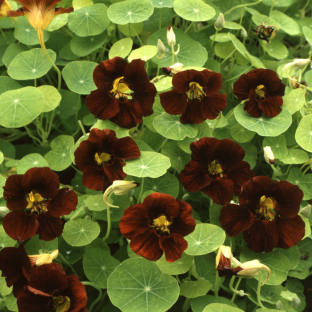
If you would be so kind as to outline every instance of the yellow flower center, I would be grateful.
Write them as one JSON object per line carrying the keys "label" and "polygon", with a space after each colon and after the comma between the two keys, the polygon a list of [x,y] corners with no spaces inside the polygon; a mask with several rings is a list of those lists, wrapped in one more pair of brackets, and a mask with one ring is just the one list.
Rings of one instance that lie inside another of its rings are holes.
{"label": "yellow flower center", "polygon": [[128,98],[128,94],[125,93],[130,90],[129,88],[123,81],[124,77],[123,76],[114,80],[113,85],[113,89],[111,90],[110,91],[113,96],[117,99],[122,98]]}
{"label": "yellow flower center", "polygon": [[217,160],[213,160],[212,162],[208,164],[208,170],[209,174],[214,176],[218,176],[222,178],[223,176],[223,170],[221,165],[219,161]]}
{"label": "yellow flower center", "polygon": [[262,196],[260,199],[260,208],[256,211],[258,215],[268,221],[273,221],[275,218],[276,214],[274,210],[275,205],[276,201],[274,198],[270,197]]}
{"label": "yellow flower center", "polygon": [[190,82],[189,85],[189,89],[186,93],[188,99],[192,100],[196,99],[197,100],[201,100],[201,97],[204,96],[204,93],[201,86],[199,84],[195,82]]}
{"label": "yellow flower center", "polygon": [[56,296],[58,297],[53,297],[53,307],[55,311],[56,312],[65,312],[69,310],[70,306],[70,298],[66,296]]}
{"label": "yellow flower center", "polygon": [[110,161],[112,156],[110,154],[106,153],[96,153],[94,157],[95,159],[95,160],[99,166],[104,166]]}
{"label": "yellow flower center", "polygon": [[157,234],[170,234],[170,231],[168,227],[173,223],[169,221],[168,221],[166,216],[162,215],[155,219],[153,219],[153,223],[152,227],[159,233]]}
{"label": "yellow flower center", "polygon": [[33,213],[37,213],[46,212],[47,210],[47,200],[42,197],[40,193],[38,193],[34,190],[27,194],[26,195],[26,199],[28,203],[26,209],[30,209],[30,212]]}
{"label": "yellow flower center", "polygon": [[255,92],[258,99],[264,99],[266,94],[266,87],[264,85],[260,85],[256,87]]}

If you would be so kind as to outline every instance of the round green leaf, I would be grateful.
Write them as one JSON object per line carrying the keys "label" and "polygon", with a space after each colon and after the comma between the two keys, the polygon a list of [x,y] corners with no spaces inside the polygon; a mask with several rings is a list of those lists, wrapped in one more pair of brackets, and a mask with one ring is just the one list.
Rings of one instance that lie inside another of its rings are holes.
{"label": "round green leaf", "polygon": [[129,129],[123,128],[114,123],[109,120],[98,120],[92,127],[91,129],[96,128],[101,130],[106,129],[114,130],[116,133],[117,138],[121,138],[127,136],[129,136]]}
{"label": "round green leaf", "polygon": [[285,164],[302,164],[306,162],[309,158],[309,154],[304,151],[297,149],[290,149],[288,150],[288,154],[286,157],[279,159]]}
{"label": "round green leaf", "polygon": [[109,8],[107,12],[108,16],[113,23],[123,25],[130,23],[137,23],[142,22],[147,19],[153,14],[154,8],[150,1],[151,0],[128,0],[112,4]]}
{"label": "round green leaf", "polygon": [[8,236],[4,230],[2,225],[0,225],[0,247],[1,249],[5,247],[12,247],[16,245],[16,241],[12,239]]}
{"label": "round green leaf", "polygon": [[174,0],[151,0],[152,3],[155,8],[161,8],[165,7],[169,8],[173,8],[173,6]]}
{"label": "round green leaf", "polygon": [[86,6],[79,9],[70,14],[68,20],[68,26],[76,35],[81,37],[94,36],[101,34],[109,25],[110,21],[107,15],[107,7],[103,4],[99,3],[90,6]]}
{"label": "round green leaf", "polygon": [[100,248],[92,248],[85,253],[83,257],[83,268],[84,272],[89,280],[99,287],[103,288],[107,288],[107,282],[108,278],[113,271],[121,262],[111,256],[109,252],[104,249]]}
{"label": "round green leaf", "polygon": [[280,27],[278,28],[281,29],[291,36],[296,35],[300,33],[300,29],[297,23],[291,18],[283,13],[275,10],[270,12],[270,17],[279,23]]}
{"label": "round green leaf", "polygon": [[200,280],[196,281],[189,281],[181,284],[180,289],[180,295],[185,297],[188,298],[194,298],[205,295],[210,289],[211,289],[212,285],[209,281],[205,280]]}
{"label": "round green leaf", "polygon": [[39,239],[39,235],[36,235],[33,237],[28,241],[27,242],[25,246],[26,250],[29,255],[34,255],[38,254],[47,253],[56,249],[58,249],[58,238],[56,238],[50,241],[46,241],[42,240]]}
{"label": "round green leaf", "polygon": [[27,87],[19,89],[5,92],[0,95],[0,125],[9,128],[18,128],[27,125],[33,121],[42,111],[44,104],[44,99],[43,95],[40,91],[33,87]]}
{"label": "round green leaf", "polygon": [[228,299],[223,297],[217,297],[209,295],[205,295],[207,296],[203,296],[192,299],[191,302],[192,311],[195,312],[203,312],[204,309],[208,304],[217,303],[221,304],[220,303],[229,305],[233,307],[236,307],[236,305]]}
{"label": "round green leaf", "polygon": [[271,6],[278,7],[287,7],[291,5],[293,2],[294,4],[294,0],[282,0],[278,1],[274,0],[263,0],[263,4],[264,4],[271,7]]}
{"label": "round green leaf", "polygon": [[118,30],[123,34],[126,36],[130,36],[131,37],[139,35],[142,31],[144,26],[144,23],[142,22],[138,23],[130,23],[123,25],[118,25]]}
{"label": "round green leaf", "polygon": [[241,55],[245,57],[246,59],[246,53],[248,53],[248,52],[244,45],[241,41],[237,39],[237,37],[230,33],[228,33],[228,35],[237,51],[241,53]]}
{"label": "round green leaf", "polygon": [[264,138],[262,146],[264,147],[266,146],[270,146],[274,154],[275,158],[280,159],[286,157],[288,153],[288,151],[286,143],[286,139],[284,135],[283,134],[276,137],[266,137]]}
{"label": "round green leaf", "polygon": [[197,22],[210,20],[211,18],[215,16],[216,12],[214,8],[207,4],[203,1],[199,0],[187,0],[189,1],[181,0],[175,0],[174,3],[174,9],[177,14],[186,20],[193,21]]}
{"label": "round green leaf", "polygon": [[241,125],[239,123],[231,128],[231,134],[234,140],[235,140],[240,143],[245,143],[251,141],[254,136],[257,133],[250,131],[249,131]]}
{"label": "round green leaf", "polygon": [[164,255],[158,260],[155,262],[162,272],[166,274],[173,275],[177,275],[186,273],[190,268],[192,264],[194,257],[183,253],[181,258],[173,262],[167,262]]}
{"label": "round green leaf", "polygon": [[114,43],[109,52],[109,57],[110,59],[116,56],[118,56],[124,58],[131,52],[133,44],[133,40],[130,38],[124,38]]}
{"label": "round green leaf", "polygon": [[61,94],[58,91],[55,87],[48,85],[44,85],[37,88],[40,92],[42,92],[44,99],[44,106],[42,112],[48,112],[53,110],[59,105],[62,98]]}
{"label": "round green leaf", "polygon": [[288,176],[287,181],[298,186],[303,192],[304,194],[303,200],[310,200],[312,197],[312,174],[307,174],[303,175],[302,171],[298,168],[291,168]]}
{"label": "round green leaf", "polygon": [[238,308],[236,308],[226,304],[216,303],[212,303],[205,307],[206,308],[202,311],[205,312],[244,312],[244,311]]}
{"label": "round green leaf", "polygon": [[235,117],[240,124],[247,129],[255,132],[261,136],[275,136],[279,135],[284,132],[291,126],[292,120],[291,113],[287,109],[283,109],[280,114],[272,118],[268,118],[264,116],[257,118],[250,115],[243,109],[243,105],[237,105],[234,111]]}
{"label": "round green leaf", "polygon": [[90,195],[92,196],[88,196],[88,198],[84,200],[85,205],[87,206],[89,210],[94,211],[100,211],[105,210],[107,209],[107,205],[104,203],[103,199],[103,195]]}
{"label": "round green leaf", "polygon": [[272,40],[269,44],[265,42],[261,41],[261,44],[264,49],[270,56],[279,60],[285,59],[288,55],[289,52],[288,51],[287,47],[280,41],[276,40]]}
{"label": "round green leaf", "polygon": [[123,170],[126,174],[137,177],[147,177],[156,178],[161,176],[165,174],[167,170],[171,166],[169,158],[159,153],[153,152],[148,152],[144,151],[146,152],[141,152],[141,156],[139,158],[133,159],[126,161],[126,165]]}
{"label": "round green leaf", "polygon": [[198,131],[198,127],[196,125],[190,124],[182,124],[180,121],[180,116],[178,115],[170,115],[166,113],[163,113],[154,119],[153,124],[158,133],[165,137],[169,139],[178,140],[182,140],[186,137],[190,137],[193,138],[197,135]]}
{"label": "round green leaf", "polygon": [[18,89],[22,87],[19,83],[7,76],[1,76],[0,79],[0,95],[5,92],[7,91],[14,90]]}
{"label": "round green leaf", "polygon": [[184,238],[188,243],[188,247],[184,252],[189,255],[194,255],[194,256],[207,254],[217,249],[224,243],[225,237],[225,232],[219,227],[215,225],[202,223],[203,224],[197,224],[195,228],[194,232],[193,232]]}
{"label": "round green leaf", "polygon": [[74,61],[65,66],[62,72],[63,77],[69,89],[74,92],[80,94],[88,95],[92,91],[96,89],[96,87],[93,81],[93,72],[95,68],[98,64],[93,62],[87,61]]}
{"label": "round green leaf", "polygon": [[242,29],[243,27],[243,26],[237,23],[230,21],[225,21],[224,28],[227,29]]}
{"label": "round green leaf", "polygon": [[60,14],[55,16],[52,21],[48,26],[46,29],[47,31],[52,32],[56,30],[61,28],[62,27],[67,24],[68,20],[68,14],[66,13],[62,14]]}
{"label": "round green leaf", "polygon": [[93,240],[97,238],[100,233],[100,227],[97,222],[91,220],[81,219],[75,219],[69,221],[65,223],[63,234],[64,239],[69,245],[74,246],[84,246],[90,244]]}
{"label": "round green leaf", "polygon": [[295,138],[297,142],[301,147],[309,152],[312,152],[312,115],[308,115],[304,117],[303,117],[300,122],[297,129],[295,134]]}
{"label": "round green leaf", "polygon": [[25,46],[26,45],[13,43],[14,44],[10,44],[6,50],[2,58],[2,60],[6,67],[8,68],[10,64],[15,57],[22,52],[24,52],[30,50]]}
{"label": "round green leaf", "polygon": [[150,59],[156,55],[157,53],[157,46],[145,45],[140,48],[133,50],[130,54],[128,58],[129,63],[130,62],[135,59],[140,59],[144,61],[146,61]]}
{"label": "round green leaf", "polygon": [[77,55],[80,56],[85,56],[90,54],[94,51],[102,46],[107,39],[107,31],[104,31],[104,32],[96,36],[92,36],[82,37],[74,36],[70,43],[71,50]]}
{"label": "round green leaf", "polygon": [[16,297],[14,297],[13,293],[10,293],[10,294],[4,297],[3,300],[5,303],[6,307],[9,311],[18,312],[17,300]]}
{"label": "round green leaf", "polygon": [[17,173],[19,174],[23,174],[29,169],[35,167],[48,167],[49,165],[47,161],[39,154],[35,153],[32,153],[25,156],[18,162],[17,167]]}
{"label": "round green leaf", "polygon": [[13,289],[12,287],[7,287],[5,277],[2,277],[1,275],[0,280],[0,292],[2,296],[5,296],[11,293]]}
{"label": "round green leaf", "polygon": [[145,312],[149,311],[158,312],[162,312],[166,311],[178,300],[179,294],[179,287],[175,278],[161,272],[155,263],[142,258],[134,258],[126,260],[115,269],[108,279],[108,295],[112,303],[124,312]]}
{"label": "round green leaf", "polygon": [[209,37],[210,39],[215,41],[216,42],[227,42],[231,40],[228,34],[229,33],[216,33],[218,34],[214,34]]}
{"label": "round green leaf", "polygon": [[168,76],[161,75],[156,77],[155,77],[152,82],[153,82],[155,86],[157,91],[160,92],[170,89],[172,86],[172,77]]}
{"label": "round green leaf", "polygon": [[305,26],[303,26],[302,29],[303,33],[305,37],[305,38],[310,45],[312,45],[312,31],[309,27]]}
{"label": "round green leaf", "polygon": [[[13,59],[8,68],[8,73],[13,79],[22,80],[27,80],[39,78],[43,76],[50,70],[52,66],[47,57],[43,52],[41,48],[36,48],[29,51],[26,51],[19,54]],[[56,58],[56,55],[54,51],[48,49],[47,52],[52,60],[55,62]]]}
{"label": "round green leaf", "polygon": [[305,92],[303,89],[299,88],[293,90],[285,96],[283,98],[283,107],[285,107],[293,114],[297,111],[301,109],[305,103]]}

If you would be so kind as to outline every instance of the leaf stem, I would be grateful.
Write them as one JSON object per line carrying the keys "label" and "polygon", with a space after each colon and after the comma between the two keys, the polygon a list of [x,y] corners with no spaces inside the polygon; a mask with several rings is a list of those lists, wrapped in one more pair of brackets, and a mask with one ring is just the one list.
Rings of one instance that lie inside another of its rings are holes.
{"label": "leaf stem", "polygon": [[144,176],[142,179],[140,191],[138,198],[137,204],[138,203],[142,202],[141,201],[141,198],[143,194],[144,182]]}
{"label": "leaf stem", "polygon": [[186,298],[182,307],[182,312],[187,312],[189,309],[191,305],[190,300],[189,298]]}
{"label": "leaf stem", "polygon": [[[81,283],[86,286],[90,286],[98,290],[99,294],[98,298],[92,302],[92,303],[89,309],[89,312],[93,312],[92,311],[94,307],[101,299],[103,295],[102,290],[101,288],[97,286],[94,283],[90,282],[85,281],[81,282]],[[105,294],[106,296],[106,291]]]}
{"label": "leaf stem", "polygon": [[195,23],[192,21],[185,31],[184,33],[186,34],[190,29],[193,25]]}
{"label": "leaf stem", "polygon": [[233,11],[239,8],[244,7],[256,5],[262,2],[262,0],[259,0],[253,3],[249,3],[238,5],[232,8],[226,12],[225,11],[224,16],[229,14]]}
{"label": "leaf stem", "polygon": [[[111,228],[111,218],[110,207],[111,206],[107,205],[107,231],[105,237],[103,239],[104,243],[106,241],[110,234]],[[110,202],[111,196],[114,193],[110,193],[108,196],[108,197],[107,201]]]}
{"label": "leaf stem", "polygon": [[61,259],[63,263],[64,263],[71,268],[72,272],[76,275],[78,276],[77,272],[75,270],[72,266],[60,252],[58,255]]}
{"label": "leaf stem", "polygon": [[216,271],[215,284],[215,296],[218,297],[219,297],[218,293],[219,289],[219,276],[218,271]]}
{"label": "leaf stem", "polygon": [[257,291],[257,302],[260,307],[266,309],[263,305],[260,298],[261,296],[261,273],[257,276],[259,277]]}
{"label": "leaf stem", "polygon": [[[237,291],[237,290],[242,279],[240,276],[236,284],[234,289]],[[233,303],[236,297],[237,293],[237,292],[234,292],[232,297],[231,300]]]}

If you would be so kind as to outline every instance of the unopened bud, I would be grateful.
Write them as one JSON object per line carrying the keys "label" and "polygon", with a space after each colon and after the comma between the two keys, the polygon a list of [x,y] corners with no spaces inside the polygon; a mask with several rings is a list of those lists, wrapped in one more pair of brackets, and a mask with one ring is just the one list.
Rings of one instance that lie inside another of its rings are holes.
{"label": "unopened bud", "polygon": [[216,258],[216,267],[220,266],[218,265],[222,265],[226,264],[222,262],[228,262],[229,264],[229,268],[231,268],[231,263],[233,255],[232,254],[231,248],[228,246],[221,245],[218,251]]}
{"label": "unopened bud", "polygon": [[298,297],[294,297],[296,298],[293,298],[291,303],[292,307],[296,308],[297,307],[299,306],[301,302],[299,298]]}
{"label": "unopened bud", "polygon": [[243,38],[247,38],[248,36],[248,34],[245,28],[242,28],[241,31],[241,35]]}
{"label": "unopened bud", "polygon": [[269,278],[271,273],[270,268],[265,265],[261,263],[257,260],[251,260],[253,261],[248,261],[241,264],[240,267],[242,270],[237,273],[238,276],[245,278],[252,278],[258,275],[259,272],[263,270],[267,272],[267,277],[263,284],[265,284]]}
{"label": "unopened bud", "polygon": [[10,210],[6,207],[0,207],[0,218],[3,218],[9,211]]}
{"label": "unopened bud", "polygon": [[292,68],[293,70],[294,65],[292,61],[291,63],[287,63],[283,68],[281,73],[283,77],[285,77],[290,76],[290,72]]}
{"label": "unopened bud", "polygon": [[48,264],[52,263],[53,260],[58,256],[59,252],[58,250],[55,250],[51,252],[46,254],[33,255],[29,255],[30,263],[33,265],[39,266],[44,264]]}
{"label": "unopened bud", "polygon": [[170,26],[168,26],[167,35],[168,46],[169,45],[175,45],[176,43],[176,37],[172,27]]}
{"label": "unopened bud", "polygon": [[157,44],[158,53],[162,54],[166,53],[166,48],[163,43],[159,38]]}
{"label": "unopened bud", "polygon": [[311,205],[307,205],[307,206],[303,208],[300,212],[300,214],[301,214],[307,218],[310,216],[311,212]]}
{"label": "unopened bud", "polygon": [[269,164],[274,164],[275,161],[274,154],[270,146],[267,146],[263,148],[264,152],[264,157],[265,161]]}
{"label": "unopened bud", "polygon": [[200,22],[198,23],[197,23],[196,27],[199,32],[204,26],[204,24]]}
{"label": "unopened bud", "polygon": [[223,13],[220,13],[215,23],[215,26],[216,30],[220,31],[221,30],[222,30],[225,24],[225,21]]}
{"label": "unopened bud", "polygon": [[0,3],[0,17],[3,16],[7,16],[7,12],[11,10],[12,10],[12,9],[8,1],[6,0],[4,0],[1,4],[1,0]]}
{"label": "unopened bud", "polygon": [[296,59],[292,62],[295,69],[299,69],[302,68],[310,63],[312,61],[309,59]]}
{"label": "unopened bud", "polygon": [[166,75],[175,74],[181,71],[183,67],[183,64],[181,63],[175,63],[175,64],[169,67],[162,67],[162,70]]}
{"label": "unopened bud", "polygon": [[282,310],[283,309],[283,305],[281,301],[279,299],[276,303],[276,307],[278,310]]}

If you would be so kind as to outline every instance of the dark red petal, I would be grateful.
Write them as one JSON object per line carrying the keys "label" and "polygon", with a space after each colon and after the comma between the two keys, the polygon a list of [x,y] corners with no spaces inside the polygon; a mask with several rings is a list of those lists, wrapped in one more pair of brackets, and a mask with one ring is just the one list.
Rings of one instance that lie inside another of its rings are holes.
{"label": "dark red petal", "polygon": [[282,84],[280,79],[279,79],[277,74],[275,71],[268,69],[258,69],[258,70],[254,72],[257,74],[258,78],[258,84],[261,85],[265,85],[265,86],[269,92],[273,92],[280,89]]}
{"label": "dark red petal", "polygon": [[189,100],[187,103],[186,109],[184,113],[181,115],[180,120],[182,124],[198,124],[203,122],[207,119],[203,117],[201,107],[202,107],[202,103],[197,100]]}
{"label": "dark red petal", "polygon": [[205,137],[197,141],[192,142],[190,146],[191,152],[192,150],[191,159],[194,161],[200,162],[201,163],[208,168],[208,163],[216,159],[215,156],[215,152],[217,149],[221,141],[215,138],[211,138]]}
{"label": "dark red petal", "polygon": [[181,235],[184,236],[188,235],[194,231],[196,225],[196,221],[195,220],[192,216],[192,206],[189,204],[181,200],[176,200],[179,204],[180,208],[180,212],[178,216],[174,219],[172,224],[169,227],[171,234],[176,233]]}
{"label": "dark red petal", "polygon": [[55,8],[55,11],[54,16],[58,15],[59,14],[70,13],[74,11],[73,7],[68,7],[70,8]]}
{"label": "dark red petal", "polygon": [[219,219],[221,225],[226,232],[230,236],[236,236],[248,229],[249,229],[254,222],[255,219],[253,214],[245,207],[233,204],[228,204],[222,208]]}
{"label": "dark red petal", "polygon": [[26,288],[23,288],[18,294],[17,299],[18,311],[21,312],[38,312],[49,311],[52,303],[52,297],[48,297],[44,296],[36,295],[30,291]]}
{"label": "dark red petal", "polygon": [[188,91],[190,86],[188,85],[192,82],[196,82],[202,87],[206,86],[208,82],[208,79],[203,71],[197,71],[192,69],[190,70],[186,70],[175,74],[172,80],[172,83],[174,90],[180,93],[183,93]]}
{"label": "dark red petal", "polygon": [[152,114],[153,112],[153,105],[157,91],[153,83],[149,83],[144,85],[132,95],[133,100],[138,103],[143,113],[143,116],[148,116]]}
{"label": "dark red petal", "polygon": [[174,115],[178,115],[183,114],[187,107],[187,97],[184,93],[180,93],[175,90],[164,92],[159,95],[161,104],[166,112],[169,114]]}
{"label": "dark red petal", "polygon": [[244,149],[237,143],[229,139],[222,139],[224,140],[219,140],[219,143],[214,153],[213,157],[214,159],[218,159],[221,163],[223,169],[228,169],[235,165],[243,160],[245,153]]}
{"label": "dark red petal", "polygon": [[224,94],[211,94],[213,95],[206,96],[201,99],[201,111],[203,118],[212,120],[218,117],[219,113],[227,107],[227,102],[226,95]]}
{"label": "dark red petal", "polygon": [[154,229],[150,228],[146,229],[146,228],[140,230],[135,234],[131,240],[130,244],[130,248],[137,254],[149,260],[154,261],[158,260],[161,257],[163,253],[162,249],[160,247],[159,242],[159,238],[156,233]]}
{"label": "dark red petal", "polygon": [[279,239],[277,229],[276,231],[275,221],[270,222],[266,220],[256,220],[250,228],[243,233],[244,237],[247,242],[248,248],[255,252],[269,252],[273,250],[273,248],[277,247]]}
{"label": "dark red petal", "polygon": [[78,168],[83,171],[85,168],[92,167],[97,168],[97,164],[94,157],[95,157],[95,153],[100,151],[100,147],[96,148],[98,147],[96,146],[100,144],[95,144],[88,141],[82,141],[79,146],[74,153],[75,159],[75,163]]}
{"label": "dark red petal", "polygon": [[53,199],[49,201],[47,207],[50,215],[54,217],[60,217],[64,215],[67,215],[73,211],[75,211],[76,207],[78,203],[78,198],[75,192],[67,188],[62,188],[64,189],[60,189],[58,193]]}
{"label": "dark red petal", "polygon": [[249,93],[251,89],[255,89],[258,85],[257,79],[258,81],[257,75],[255,75],[252,71],[247,74],[243,74],[234,84],[233,87],[233,91],[236,96],[239,100],[244,100],[251,97],[249,97]]}
{"label": "dark red petal", "polygon": [[22,185],[25,191],[28,192],[35,190],[44,198],[51,198],[55,197],[58,192],[60,184],[58,175],[49,168],[47,167],[39,168],[35,167],[28,170],[23,176],[22,181]]}
{"label": "dark red petal", "polygon": [[206,94],[207,95],[211,95],[216,93],[221,89],[222,85],[222,77],[220,73],[215,73],[217,72],[211,71],[206,69],[201,72],[208,78],[208,83],[204,86],[204,90]]}
{"label": "dark red petal", "polygon": [[31,215],[27,215],[23,212],[9,212],[3,219],[3,226],[5,231],[12,239],[17,240],[21,242],[30,238],[34,236],[37,232],[39,225],[37,218]]}
{"label": "dark red petal", "polygon": [[[101,130],[96,128],[93,128],[90,132],[90,134],[88,140],[89,142],[93,143],[98,144],[105,147],[110,146],[114,140],[117,140],[116,136],[116,132],[112,130],[106,129]],[[107,151],[107,153],[110,148],[106,148],[108,149]],[[84,142],[83,140],[82,144]]]}
{"label": "dark red petal", "polygon": [[282,97],[278,96],[273,96],[275,97],[268,97],[263,100],[259,100],[258,102],[258,106],[263,112],[265,116],[270,118],[273,117],[277,116],[282,110],[281,107],[283,105],[283,101]]}
{"label": "dark red petal", "polygon": [[203,164],[195,161],[190,161],[181,172],[180,175],[180,180],[186,190],[192,192],[196,192],[207,186],[211,183],[212,179],[210,177],[207,173],[207,168],[205,168]]}
{"label": "dark red petal", "polygon": [[130,137],[124,137],[115,142],[113,146],[113,152],[115,157],[126,160],[140,157],[141,155],[140,151],[135,141]]}
{"label": "dark red petal", "polygon": [[25,9],[23,8],[22,10],[18,10],[14,11],[14,10],[7,11],[6,16],[9,17],[17,17],[25,15]]}
{"label": "dark red petal", "polygon": [[[144,64],[146,63],[142,60],[140,59],[136,59],[134,60],[133,60],[126,66],[124,76],[124,81],[131,90],[135,92],[143,85],[150,83],[150,81],[145,69]],[[152,84],[155,88],[152,90],[156,90],[155,86]]]}
{"label": "dark red petal", "polygon": [[82,182],[85,187],[98,191],[103,191],[105,190],[112,184],[108,179],[103,169],[100,169],[94,168],[90,166],[89,168],[85,168],[83,171]]}
{"label": "dark red petal", "polygon": [[123,180],[126,176],[126,175],[123,171],[122,167],[126,164],[119,160],[114,160],[114,162],[110,165],[111,164],[107,164],[104,168],[104,172],[109,182],[111,182],[111,183],[116,180]]}
{"label": "dark red petal", "polygon": [[201,190],[203,192],[209,196],[216,204],[223,205],[229,202],[233,199],[234,191],[234,184],[232,180],[224,178],[215,178],[217,179],[213,179],[209,186],[207,186]]}
{"label": "dark red petal", "polygon": [[62,219],[51,216],[49,213],[43,213],[45,214],[40,214],[38,217],[39,227],[37,233],[38,235],[39,233],[39,239],[46,241],[49,241],[61,235],[63,231],[64,223]]}
{"label": "dark red petal", "polygon": [[252,116],[256,118],[261,117],[262,113],[262,111],[258,106],[258,101],[252,98],[251,99],[245,102],[244,105],[244,110]]}
{"label": "dark red petal", "polygon": [[186,249],[188,245],[186,240],[179,234],[175,233],[173,233],[168,236],[161,236],[159,242],[160,240],[160,245],[165,254],[166,260],[168,262],[173,262],[181,258],[184,250]]}
{"label": "dark red petal", "polygon": [[141,230],[145,228],[147,229],[149,227],[150,223],[150,219],[147,212],[146,207],[142,204],[136,204],[138,205],[131,206],[127,208],[124,212],[124,214],[120,221],[119,227],[120,227],[121,234],[125,236],[128,239],[132,239],[133,235],[135,235],[137,231]]}
{"label": "dark red petal", "polygon": [[305,234],[305,224],[301,217],[299,216],[295,216],[294,218],[288,219],[284,219],[277,217],[276,220],[276,228],[278,233],[279,239],[277,247],[287,249],[293,246],[298,244],[304,236]]}
{"label": "dark red petal", "polygon": [[6,180],[4,188],[3,186],[4,191],[3,194],[4,198],[7,202],[7,205],[8,209],[15,211],[24,209],[27,207],[28,203],[26,199],[25,198],[25,191],[22,186],[22,181],[23,175],[10,175]]}

